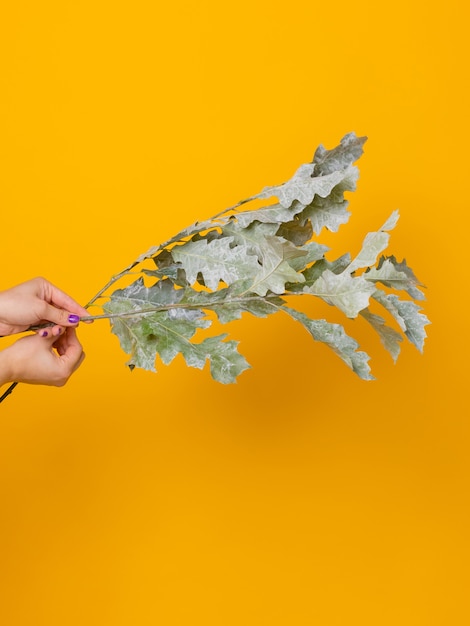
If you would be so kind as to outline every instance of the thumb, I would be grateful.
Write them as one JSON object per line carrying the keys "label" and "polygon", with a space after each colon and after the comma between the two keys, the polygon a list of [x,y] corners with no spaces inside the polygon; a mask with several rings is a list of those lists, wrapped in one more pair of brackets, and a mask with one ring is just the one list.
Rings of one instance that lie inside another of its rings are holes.
{"label": "thumb", "polygon": [[77,326],[80,320],[80,317],[63,309],[58,308],[45,302],[42,314],[44,319],[55,324],[63,326]]}

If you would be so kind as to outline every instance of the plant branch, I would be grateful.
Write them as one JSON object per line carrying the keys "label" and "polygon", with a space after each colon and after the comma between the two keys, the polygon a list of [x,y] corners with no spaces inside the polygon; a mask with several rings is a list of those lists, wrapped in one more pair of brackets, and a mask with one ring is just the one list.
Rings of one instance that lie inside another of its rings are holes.
{"label": "plant branch", "polygon": [[199,227],[201,225],[214,222],[213,227],[219,226],[214,221],[226,214],[236,210],[241,206],[259,197],[255,195],[240,201],[228,208],[218,213],[208,220],[204,222],[195,222],[181,231],[175,236],[156,247],[146,257],[145,255],[132,263],[120,272],[110,278],[107,284],[96,293],[85,306],[86,309],[93,305],[112,285],[123,277],[130,274],[132,269],[144,261],[155,256],[169,246],[179,242],[191,235],[206,229]]}
{"label": "plant branch", "polygon": [[174,303],[166,305],[160,305],[153,307],[144,308],[126,312],[116,313],[108,313],[91,316],[87,316],[80,318],[83,322],[101,319],[111,319],[136,316],[158,312],[162,312],[177,308],[182,309],[202,309],[215,308],[226,305],[235,304],[241,304],[252,301],[262,301],[274,305],[270,300],[293,295],[301,295],[301,293],[285,293],[280,295],[272,294],[265,296],[251,296],[240,298],[231,298],[213,302],[187,303]]}
{"label": "plant branch", "polygon": [[116,282],[125,276],[128,275],[134,274],[134,272],[129,271],[139,263],[136,262],[119,273],[111,277],[107,284],[96,293],[85,306],[85,308],[88,308],[94,304],[99,298],[104,297],[103,294]]}

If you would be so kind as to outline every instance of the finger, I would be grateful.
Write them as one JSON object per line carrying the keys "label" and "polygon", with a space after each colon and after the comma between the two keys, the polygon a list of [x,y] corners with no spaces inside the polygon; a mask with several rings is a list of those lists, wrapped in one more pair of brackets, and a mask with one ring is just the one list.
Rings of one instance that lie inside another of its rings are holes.
{"label": "finger", "polygon": [[50,338],[56,340],[65,330],[63,326],[53,325],[55,326],[49,326],[46,328],[41,328],[37,331],[37,335],[44,338]]}
{"label": "finger", "polygon": [[44,301],[40,302],[40,310],[39,315],[43,321],[50,322],[57,326],[69,327],[72,326],[77,326],[80,321],[80,316],[68,310],[58,308]]}
{"label": "finger", "polygon": [[63,359],[61,358],[62,363],[66,365],[72,374],[82,363],[85,357],[85,353],[84,353],[81,345],[79,343],[79,350],[77,350],[77,357],[80,352],[82,352],[76,361],[76,356],[71,354],[71,350],[70,346],[72,345],[73,350],[74,340],[72,337],[72,344],[70,344],[67,334],[75,329],[67,329],[65,334],[56,341],[53,346],[59,357],[66,357]]}
{"label": "finger", "polygon": [[51,331],[54,337],[59,337],[65,332],[65,328],[62,326],[57,325],[52,327]]}
{"label": "finger", "polygon": [[81,365],[86,357],[85,352],[82,352],[82,353],[79,359],[75,364],[73,367],[72,373],[74,373]]}
{"label": "finger", "polygon": [[84,359],[84,354],[82,346],[78,339],[74,328],[67,328],[67,329],[63,336],[59,339],[58,344],[59,357],[61,361],[70,367],[72,371],[75,371]]}
{"label": "finger", "polygon": [[48,327],[50,328],[45,328],[38,331],[36,335],[41,341],[41,346],[48,346],[52,354],[55,347],[56,343],[61,340],[61,337],[53,333],[53,328],[59,328],[57,327]]}
{"label": "finger", "polygon": [[88,314],[87,310],[78,303],[70,296],[45,279],[43,279],[44,283],[43,284],[45,300],[51,304],[61,309],[64,309],[76,315],[81,316],[89,315]]}
{"label": "finger", "polygon": [[55,325],[46,328],[42,328],[37,331],[37,334],[42,337],[46,337],[51,336],[56,338],[57,339],[58,338],[64,333],[65,329],[63,326]]}

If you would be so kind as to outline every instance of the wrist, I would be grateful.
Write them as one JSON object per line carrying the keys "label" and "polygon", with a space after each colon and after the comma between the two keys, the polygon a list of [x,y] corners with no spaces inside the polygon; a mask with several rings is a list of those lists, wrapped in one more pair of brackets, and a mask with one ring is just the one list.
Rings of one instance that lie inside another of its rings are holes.
{"label": "wrist", "polygon": [[14,374],[12,370],[11,364],[8,358],[8,349],[5,349],[0,352],[0,386],[10,382],[14,382]]}

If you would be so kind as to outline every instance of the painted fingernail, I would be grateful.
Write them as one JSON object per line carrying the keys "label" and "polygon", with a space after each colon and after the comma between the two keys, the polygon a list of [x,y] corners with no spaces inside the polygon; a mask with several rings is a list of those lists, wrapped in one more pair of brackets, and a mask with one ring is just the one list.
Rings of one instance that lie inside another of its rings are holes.
{"label": "painted fingernail", "polygon": [[43,330],[42,332],[41,330],[41,335],[42,337],[46,337],[48,336],[48,332],[47,330]]}
{"label": "painted fingernail", "polygon": [[68,319],[69,323],[74,324],[79,322],[80,321],[80,317],[78,315],[72,314],[68,316]]}

